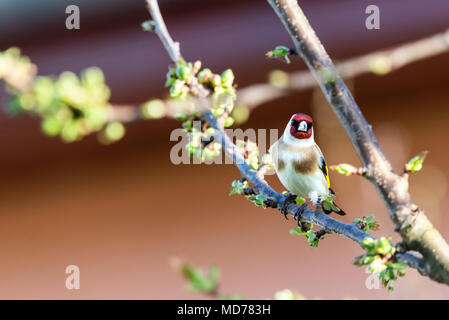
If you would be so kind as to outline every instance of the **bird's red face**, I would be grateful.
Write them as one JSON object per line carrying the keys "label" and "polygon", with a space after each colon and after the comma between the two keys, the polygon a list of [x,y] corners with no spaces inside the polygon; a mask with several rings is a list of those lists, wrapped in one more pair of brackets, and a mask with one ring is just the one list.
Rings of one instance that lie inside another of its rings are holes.
{"label": "bird's red face", "polygon": [[309,139],[312,135],[313,125],[313,121],[311,117],[305,114],[300,113],[296,113],[298,114],[293,115],[290,122],[290,132],[291,136],[297,139]]}

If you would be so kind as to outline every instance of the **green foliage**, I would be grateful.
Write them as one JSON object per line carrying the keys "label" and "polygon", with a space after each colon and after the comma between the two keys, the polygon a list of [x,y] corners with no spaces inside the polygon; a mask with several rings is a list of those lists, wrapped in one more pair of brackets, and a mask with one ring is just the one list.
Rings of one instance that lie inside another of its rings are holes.
{"label": "green foliage", "polygon": [[289,56],[292,52],[293,51],[289,48],[284,46],[277,46],[276,48],[266,53],[266,56],[270,58],[278,58],[283,57],[288,65],[290,62]]}
{"label": "green foliage", "polygon": [[[201,70],[201,61],[196,61],[195,63],[187,62],[181,59],[177,62],[175,66],[170,68],[167,74],[166,86],[169,88],[171,98],[181,99],[186,100],[192,92],[196,94],[199,89],[198,86],[202,86],[212,94],[214,105],[210,111],[217,117],[223,117],[225,127],[233,126],[235,119],[229,115],[232,111],[236,97],[233,85],[234,77],[232,70],[228,69],[224,71],[221,75],[212,73],[211,69],[205,68]],[[213,137],[213,129],[206,123],[201,122],[199,112],[192,112],[190,113],[180,113],[175,115],[176,119],[183,122],[182,126],[189,136],[189,143],[185,146],[191,157],[199,158],[202,163],[207,159],[213,159],[221,154],[221,144],[217,142],[211,142]],[[144,105],[143,114],[152,118],[165,116],[165,109],[162,105],[162,102],[155,104],[154,101]],[[201,124],[198,126],[194,126],[197,120]]]}
{"label": "green foliage", "polygon": [[373,219],[375,219],[374,215],[370,215],[366,217],[365,216],[360,219],[361,218],[355,218],[352,223],[352,224],[357,226],[358,227],[363,231],[374,230],[378,230],[379,228],[379,224]]}
{"label": "green foliage", "polygon": [[231,69],[226,69],[221,75],[221,85],[225,88],[232,88],[235,77]]}
{"label": "green foliage", "polygon": [[199,84],[210,90],[213,95],[215,105],[212,109],[214,115],[218,117],[224,114],[225,112],[229,114],[232,110],[236,96],[233,84],[235,78],[231,69],[225,70],[221,75],[213,73],[210,69],[206,68],[200,71],[201,65],[200,61],[193,63],[182,60],[179,60],[175,67],[169,69],[167,76],[166,86],[170,88],[170,96],[173,98],[178,98],[183,99],[187,98],[192,89],[191,86],[195,84],[194,78],[196,77]]}
{"label": "green foliage", "polygon": [[146,31],[153,32],[155,27],[155,22],[151,20],[147,20],[147,21],[142,22],[141,26],[144,31]]}
{"label": "green foliage", "polygon": [[219,300],[241,300],[245,298],[241,295],[237,294],[232,294],[232,295],[220,293],[218,290],[218,288],[220,281],[220,271],[218,267],[214,265],[209,266],[207,270],[203,270],[188,264],[186,264],[176,260],[175,263],[175,267],[186,280],[187,282],[187,289],[210,296]]}
{"label": "green foliage", "polygon": [[322,201],[322,206],[324,210],[328,211],[332,211],[337,213],[341,211],[341,209],[334,204],[333,200],[334,196],[333,195],[329,195],[327,198]]}
{"label": "green foliage", "polygon": [[12,47],[0,53],[0,80],[5,81],[7,88],[14,93],[27,90],[36,74],[37,70],[36,66],[30,62],[29,58],[21,55],[20,48]]}
{"label": "green foliage", "polygon": [[366,265],[371,273],[378,274],[379,279],[381,279],[383,286],[387,288],[390,292],[395,289],[391,283],[396,281],[399,277],[404,275],[408,266],[402,261],[395,256],[396,251],[391,242],[391,238],[386,238],[382,237],[377,240],[372,238],[366,237],[362,243],[362,248],[366,249],[366,253],[355,258],[354,263],[359,266]]}
{"label": "green foliage", "polygon": [[428,153],[429,152],[425,151],[410,159],[409,161],[406,165],[405,168],[406,172],[417,172],[421,170],[422,168],[423,163]]}
{"label": "green foliage", "polygon": [[[238,194],[243,195],[257,206],[266,209],[267,207],[267,201],[270,201],[267,197],[262,194],[254,194],[254,190],[251,189],[247,180],[243,179],[238,179],[240,180],[235,180],[232,182],[231,191],[228,195]],[[247,190],[251,190],[250,191],[249,193],[244,192]]]}
{"label": "green foliage", "polygon": [[243,194],[243,190],[249,186],[247,180],[242,181],[241,179],[237,180],[234,180],[232,183],[231,188],[231,192],[229,193],[229,197],[230,196],[234,194]]}
{"label": "green foliage", "polygon": [[229,127],[233,125],[234,123],[234,118],[233,118],[229,116],[225,119],[225,121],[224,126],[227,127]]}
{"label": "green foliage", "polygon": [[266,204],[265,204],[268,199],[268,198],[261,194],[256,194],[258,195],[251,196],[250,195],[249,200],[253,202],[256,206],[261,207],[265,209],[267,207]]}
{"label": "green foliage", "polygon": [[197,77],[200,83],[203,84],[208,84],[211,82],[213,75],[212,71],[208,68],[206,68],[204,69],[198,73]]}
{"label": "green foliage", "polygon": [[290,234],[294,235],[305,236],[310,245],[310,246],[315,248],[318,247],[319,241],[325,239],[322,237],[317,237],[315,231],[312,230],[312,225],[308,223],[308,229],[310,230],[304,231],[299,227],[294,228],[290,230]]}
{"label": "green foliage", "polygon": [[8,103],[8,109],[12,114],[26,113],[40,118],[42,131],[49,136],[58,136],[66,142],[76,141],[93,132],[100,132],[100,140],[107,143],[119,140],[124,134],[124,126],[120,123],[108,124],[110,91],[105,82],[104,76],[101,70],[94,67],[84,70],[79,77],[72,72],[65,71],[58,77],[52,77],[44,76],[36,77],[37,68],[30,61],[28,57],[22,56],[18,48],[12,48],[0,53],[0,79],[6,83],[7,89],[14,95]]}
{"label": "green foliage", "polygon": [[142,105],[141,110],[143,117],[147,119],[157,119],[162,118],[166,115],[166,111],[164,102],[162,100],[158,99],[154,99],[149,101]]}
{"label": "green foliage", "polygon": [[213,141],[214,137],[214,129],[210,127],[206,127],[203,122],[200,121],[196,114],[186,116],[188,117],[179,116],[179,119],[186,119],[182,124],[183,128],[187,133],[190,141],[186,144],[186,148],[189,153],[190,157],[196,157],[202,163],[206,161],[206,159],[212,159],[216,157],[221,155],[222,147],[219,142]]}
{"label": "green foliage", "polygon": [[212,265],[208,268],[207,273],[200,269],[187,264],[182,264],[180,267],[180,272],[185,278],[188,282],[188,289],[194,291],[208,294],[216,292],[220,279],[220,272],[217,266]]}
{"label": "green foliage", "polygon": [[[44,133],[50,136],[59,136],[66,142],[73,142],[91,133],[106,130],[101,136],[103,141],[108,142],[116,141],[124,135],[124,127],[119,123],[108,125],[108,116],[110,91],[106,85],[103,73],[100,69],[93,67],[83,71],[80,77],[71,72],[63,72],[58,78],[41,76],[32,79],[28,88],[21,87],[17,82],[13,98],[9,104],[9,110],[13,113],[27,113],[41,118],[41,127]],[[23,72],[29,72],[29,60],[18,56],[19,51],[11,49],[1,54],[0,69],[4,68],[3,64],[12,56],[19,62],[13,67],[18,69],[20,73],[21,67]],[[14,81],[5,80],[10,85],[14,84]]]}
{"label": "green foliage", "polygon": [[352,174],[358,170],[353,166],[349,164],[340,164],[331,168],[337,172],[337,173],[348,176]]}
{"label": "green foliage", "polygon": [[245,160],[245,161],[252,169],[257,170],[258,170],[260,166],[259,161],[259,150],[257,144],[249,140],[245,141],[241,140],[237,140],[236,145],[243,156]]}
{"label": "green foliage", "polygon": [[249,119],[250,111],[248,107],[244,105],[236,105],[233,109],[231,115],[235,121],[236,124],[240,124],[245,122]]}

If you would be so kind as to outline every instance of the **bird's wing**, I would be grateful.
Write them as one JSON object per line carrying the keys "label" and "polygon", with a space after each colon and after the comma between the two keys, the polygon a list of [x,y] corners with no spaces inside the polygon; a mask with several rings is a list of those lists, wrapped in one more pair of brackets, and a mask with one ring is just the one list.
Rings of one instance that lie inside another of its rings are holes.
{"label": "bird's wing", "polygon": [[323,173],[326,179],[328,188],[330,189],[330,183],[328,171],[328,168],[323,155],[318,145],[315,144],[319,157],[318,161],[318,165],[320,169]]}

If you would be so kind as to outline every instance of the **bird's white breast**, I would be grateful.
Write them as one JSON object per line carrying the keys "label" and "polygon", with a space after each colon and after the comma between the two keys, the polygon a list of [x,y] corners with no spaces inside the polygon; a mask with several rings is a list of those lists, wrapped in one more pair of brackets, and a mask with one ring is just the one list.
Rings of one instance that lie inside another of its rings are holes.
{"label": "bird's white breast", "polygon": [[305,198],[309,198],[313,201],[319,197],[317,196],[326,197],[329,193],[329,191],[326,178],[320,169],[317,162],[312,167],[313,169],[303,173],[298,170],[297,166],[308,161],[312,158],[318,161],[320,154],[319,154],[314,142],[310,145],[298,146],[287,144],[280,138],[270,149],[275,165],[277,175],[284,187],[292,193]]}

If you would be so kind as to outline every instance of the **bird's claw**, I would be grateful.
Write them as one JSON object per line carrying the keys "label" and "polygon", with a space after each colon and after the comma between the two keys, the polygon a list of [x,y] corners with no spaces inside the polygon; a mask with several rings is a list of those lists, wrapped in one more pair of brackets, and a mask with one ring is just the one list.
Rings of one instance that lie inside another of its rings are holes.
{"label": "bird's claw", "polygon": [[297,196],[291,193],[289,193],[286,197],[286,198],[283,203],[282,207],[280,211],[283,213],[284,217],[288,220],[288,205],[290,205],[292,203],[296,203],[296,200]]}
{"label": "bird's claw", "polygon": [[301,217],[303,213],[308,206],[308,205],[312,203],[313,202],[308,201],[298,206],[298,209],[295,214],[295,219],[296,219],[298,223],[298,227],[300,227],[302,232],[305,232],[309,230],[310,229],[307,223],[303,222],[301,222]]}

